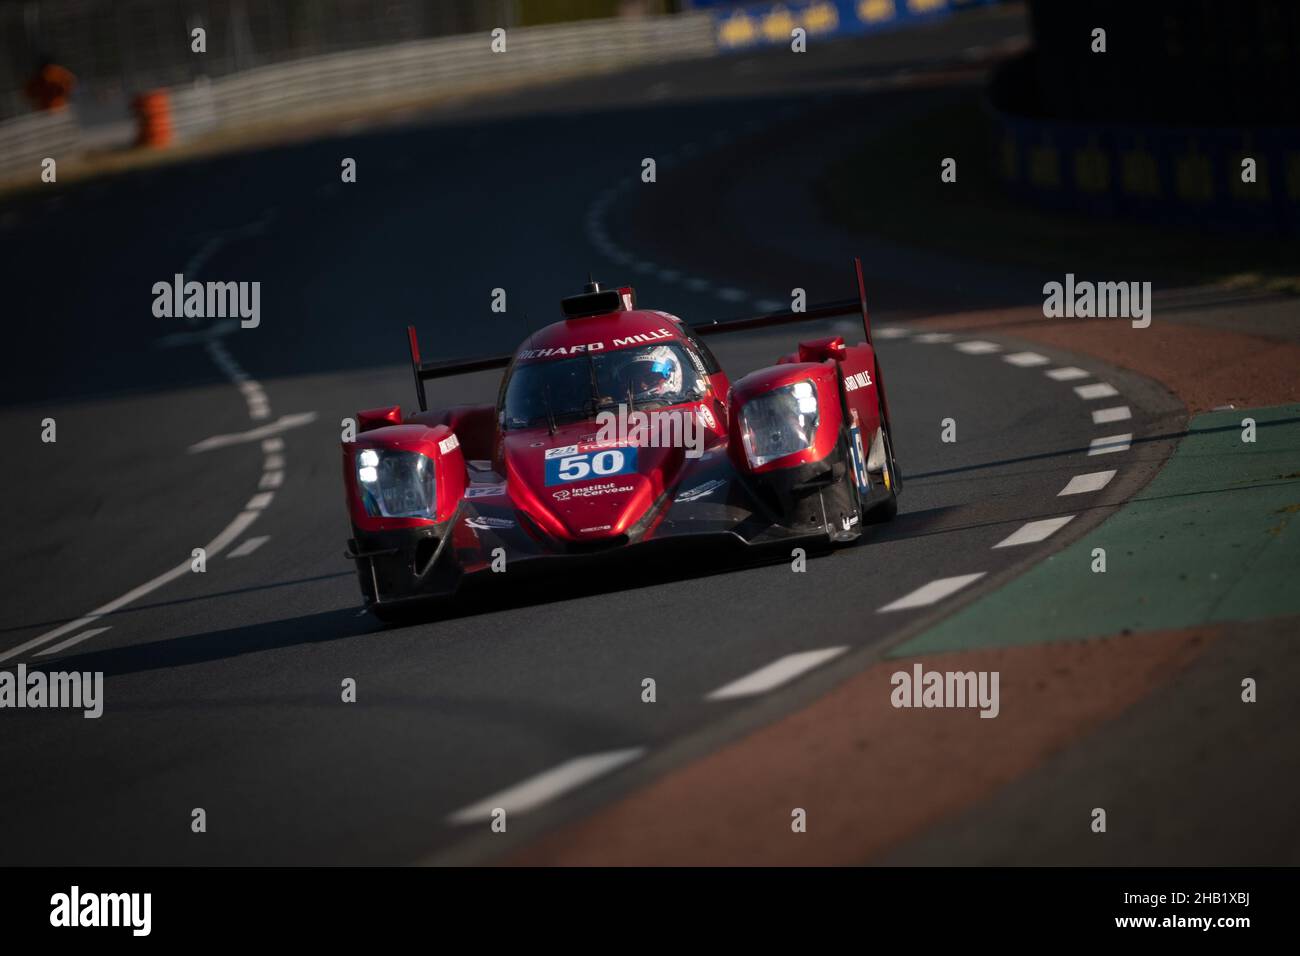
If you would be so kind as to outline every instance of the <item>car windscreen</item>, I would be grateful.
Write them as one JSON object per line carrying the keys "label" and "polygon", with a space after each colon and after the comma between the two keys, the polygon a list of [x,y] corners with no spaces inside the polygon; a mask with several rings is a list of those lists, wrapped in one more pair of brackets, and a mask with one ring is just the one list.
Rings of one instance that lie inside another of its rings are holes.
{"label": "car windscreen", "polygon": [[697,400],[705,394],[707,383],[684,346],[677,341],[607,352],[591,352],[576,356],[516,365],[506,388],[502,411],[504,428],[514,429],[594,419],[600,411],[616,409],[622,403],[631,410],[659,408]]}

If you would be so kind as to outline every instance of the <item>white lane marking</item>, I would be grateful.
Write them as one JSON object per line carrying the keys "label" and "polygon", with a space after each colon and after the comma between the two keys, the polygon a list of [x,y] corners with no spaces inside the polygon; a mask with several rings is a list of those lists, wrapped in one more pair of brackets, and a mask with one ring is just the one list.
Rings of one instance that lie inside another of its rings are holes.
{"label": "white lane marking", "polygon": [[680,272],[675,270],[667,269],[669,270],[661,270],[658,275],[659,279],[666,282],[675,282],[680,276]]}
{"label": "white lane marking", "polygon": [[1072,520],[1074,515],[1065,516],[1028,522],[1012,534],[993,547],[1002,548],[1020,546],[1039,542],[1045,540]]}
{"label": "white lane marking", "polygon": [[723,288],[716,291],[717,297],[725,301],[732,302],[738,302],[743,300],[747,295],[741,290],[733,288]]}
{"label": "white lane marking", "polygon": [[1049,364],[1050,360],[1049,358],[1040,354],[1026,351],[1003,356],[1005,361],[1018,367],[1034,367]]}
{"label": "white lane marking", "polygon": [[277,488],[281,486],[283,479],[283,471],[267,471],[263,473],[259,482],[259,488]]}
{"label": "white lane marking", "polygon": [[95,628],[85,631],[40,652],[37,656],[47,656],[55,654],[67,648],[112,629],[110,625],[103,627]]}
{"label": "white lane marking", "polygon": [[1062,496],[1094,492],[1105,487],[1116,474],[1116,470],[1110,470],[1080,475],[1072,477],[1065,487],[1057,496]]}
{"label": "white lane marking", "polygon": [[194,444],[188,449],[190,453],[195,453],[236,444],[256,441],[285,431],[291,428],[303,426],[315,421],[317,416],[315,411],[280,416],[275,422],[255,427],[245,432],[212,436]]}
{"label": "white lane marking", "polygon": [[963,353],[975,355],[988,354],[1001,351],[1001,347],[994,343],[981,340],[972,340],[959,343],[954,347]]}
{"label": "white lane marking", "polygon": [[[0,662],[10,659],[93,623],[167,584],[191,572],[191,561],[187,558],[184,562],[94,610],[84,617],[67,623],[0,654]],[[258,516],[258,511],[243,511],[214,538],[204,548],[208,560],[218,554],[247,529]]]}
{"label": "white lane marking", "polygon": [[1070,381],[1090,377],[1090,373],[1083,369],[1076,367],[1064,367],[1056,369],[1050,370],[1045,373],[1048,377],[1056,381]]}
{"label": "white lane marking", "polygon": [[697,292],[702,292],[710,288],[710,284],[707,280],[700,278],[692,278],[685,280],[684,284],[689,290]]}
{"label": "white lane marking", "polygon": [[285,446],[282,438],[276,437],[274,438],[269,438],[263,441],[261,446],[264,453],[275,453],[282,452]]}
{"label": "white lane marking", "polygon": [[494,809],[502,808],[510,815],[523,813],[536,808],[590,781],[637,759],[645,752],[642,746],[587,755],[569,760],[482,800],[458,810],[447,818],[449,823],[462,824],[491,819]]}
{"label": "white lane marking", "polygon": [[1092,456],[1124,451],[1128,450],[1133,437],[1131,433],[1092,439],[1087,455]]}
{"label": "white lane marking", "polygon": [[759,299],[754,302],[754,307],[761,313],[773,313],[785,310],[786,306],[783,302],[777,300],[767,299]]}
{"label": "white lane marking", "polygon": [[1092,419],[1094,424],[1104,424],[1131,419],[1131,409],[1127,406],[1117,406],[1109,408],[1096,410],[1092,411]]}
{"label": "white lane marking", "polygon": [[873,338],[888,339],[897,339],[905,337],[910,334],[910,330],[906,328],[897,326],[884,326],[873,331]]}
{"label": "white lane marking", "polygon": [[245,510],[252,511],[262,510],[269,506],[274,496],[274,492],[261,492],[253,496],[245,506]]}
{"label": "white lane marking", "polygon": [[984,572],[937,579],[890,603],[879,609],[879,612],[889,612],[925,606],[936,603],[956,592],[984,576]]}
{"label": "white lane marking", "polygon": [[760,694],[793,680],[808,671],[846,652],[848,646],[838,646],[818,650],[789,654],[745,676],[731,682],[707,694],[706,700],[723,700]]}
{"label": "white lane marking", "polygon": [[279,470],[283,470],[285,466],[285,460],[283,456],[278,454],[267,455],[264,461],[264,470],[268,471]]}
{"label": "white lane marking", "polygon": [[953,333],[937,332],[930,332],[921,334],[915,337],[914,341],[925,344],[938,344],[950,342],[954,337]]}
{"label": "white lane marking", "polygon": [[269,536],[255,536],[247,539],[229,553],[228,558],[240,558],[251,554],[259,548],[264,543],[269,540]]}
{"label": "white lane marking", "polygon": [[1094,400],[1099,398],[1112,397],[1118,394],[1118,391],[1112,386],[1107,383],[1088,383],[1090,384],[1073,387],[1077,396],[1084,400]]}
{"label": "white lane marking", "polygon": [[648,273],[656,270],[655,264],[644,261],[638,261],[633,267],[633,271],[639,273]]}

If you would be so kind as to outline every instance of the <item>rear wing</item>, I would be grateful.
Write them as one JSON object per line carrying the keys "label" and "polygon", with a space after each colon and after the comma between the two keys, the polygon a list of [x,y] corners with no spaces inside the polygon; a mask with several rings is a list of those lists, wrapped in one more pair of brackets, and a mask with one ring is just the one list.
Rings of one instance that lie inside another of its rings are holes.
{"label": "rear wing", "polygon": [[[856,297],[813,305],[802,311],[784,311],[690,326],[695,335],[702,336],[750,330],[856,314],[861,316],[866,343],[873,344],[862,269],[860,258],[854,257],[852,261],[856,280]],[[513,358],[512,353],[473,359],[425,363],[421,361],[417,334],[414,326],[408,326],[408,341],[420,411],[428,411],[424,383],[431,379],[507,367]],[[888,421],[888,409],[877,367],[877,382],[882,408]]]}
{"label": "rear wing", "polygon": [[735,331],[741,331],[830,318],[846,315],[860,315],[867,344],[873,344],[861,263],[856,256],[852,261],[855,272],[857,294],[855,298],[825,302],[809,306],[803,311],[780,311],[757,316],[718,321],[691,327],[696,335],[705,336]]}
{"label": "rear wing", "polygon": [[427,411],[427,401],[424,385],[425,381],[437,378],[507,367],[513,358],[512,353],[466,360],[454,360],[441,362],[425,363],[421,361],[416,328],[411,324],[407,329],[411,361],[419,405],[421,412]]}

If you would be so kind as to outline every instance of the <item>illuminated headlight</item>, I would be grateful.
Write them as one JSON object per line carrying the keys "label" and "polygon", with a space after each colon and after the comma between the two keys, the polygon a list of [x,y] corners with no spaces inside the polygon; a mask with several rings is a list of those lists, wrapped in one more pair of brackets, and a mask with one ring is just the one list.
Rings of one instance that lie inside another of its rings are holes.
{"label": "illuminated headlight", "polygon": [[813,382],[805,380],[775,389],[751,400],[744,405],[741,412],[741,430],[746,453],[751,464],[757,467],[779,458],[804,450],[812,446],[815,440],[818,421],[818,402]]}
{"label": "illuminated headlight", "polygon": [[362,449],[356,459],[358,486],[366,512],[372,517],[412,517],[433,518],[436,514],[434,462],[424,455],[416,452]]}

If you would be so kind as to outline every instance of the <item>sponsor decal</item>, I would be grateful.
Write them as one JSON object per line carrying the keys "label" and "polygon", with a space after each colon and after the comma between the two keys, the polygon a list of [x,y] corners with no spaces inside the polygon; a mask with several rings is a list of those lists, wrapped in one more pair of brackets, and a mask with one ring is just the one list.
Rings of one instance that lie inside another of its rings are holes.
{"label": "sponsor decal", "polygon": [[544,455],[544,459],[548,460],[567,456],[577,454],[579,450],[578,445],[569,445],[547,449]]}
{"label": "sponsor decal", "polygon": [[611,494],[618,494],[632,492],[633,485],[618,485],[615,481],[596,484],[582,486],[570,489],[561,489],[553,492],[553,498],[558,501],[562,501],[581,498],[588,498]]}
{"label": "sponsor decal", "polygon": [[449,437],[439,442],[438,446],[441,453],[446,454],[459,447],[458,437],[454,434]]}
{"label": "sponsor decal", "polygon": [[698,410],[700,417],[709,430],[715,430],[717,426],[715,417],[707,405],[701,405]]}
{"label": "sponsor decal", "polygon": [[475,516],[467,519],[466,523],[468,527],[474,528],[480,530],[507,529],[515,527],[515,521],[511,519],[486,516]]}
{"label": "sponsor decal", "polygon": [[582,452],[557,458],[550,458],[545,461],[545,484],[549,486],[570,482],[635,473],[637,468],[636,460],[637,450],[632,447],[611,447],[596,451]]}
{"label": "sponsor decal", "polygon": [[868,371],[865,371],[846,376],[844,380],[846,391],[850,392],[873,385]]}
{"label": "sponsor decal", "polygon": [[621,338],[614,338],[609,343],[603,342],[583,343],[570,346],[563,346],[524,350],[520,351],[516,357],[520,360],[529,360],[545,358],[569,356],[603,350],[607,348],[616,349],[632,345],[644,344],[676,337],[674,332],[668,329],[662,328],[654,331]]}
{"label": "sponsor decal", "polygon": [[675,503],[682,503],[694,501],[707,496],[727,484],[724,480],[718,479],[714,479],[690,489],[680,494],[674,499]]}
{"label": "sponsor decal", "polygon": [[506,486],[505,482],[500,484],[480,485],[472,485],[467,488],[464,494],[464,498],[470,499],[499,496],[505,494]]}
{"label": "sponsor decal", "polygon": [[851,457],[857,483],[861,492],[868,492],[870,488],[870,481],[858,417],[856,411],[853,411],[853,424],[851,428]]}

